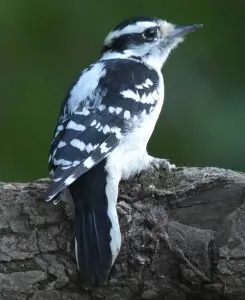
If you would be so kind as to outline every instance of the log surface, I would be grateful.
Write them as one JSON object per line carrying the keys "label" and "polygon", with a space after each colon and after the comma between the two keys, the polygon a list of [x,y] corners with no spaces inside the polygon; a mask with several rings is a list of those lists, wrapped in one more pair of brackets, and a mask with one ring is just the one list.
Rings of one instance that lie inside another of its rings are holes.
{"label": "log surface", "polygon": [[29,183],[0,183],[0,300],[23,299],[33,300],[70,299],[92,300],[103,299],[124,300],[151,299],[155,300],[236,299],[245,299],[245,207],[244,200],[245,174],[234,171],[214,168],[179,168],[167,175],[161,170],[150,170],[129,181],[121,183],[118,206],[122,235],[122,248],[113,268],[109,282],[106,286],[95,288],[91,291],[82,289],[76,270],[76,266],[72,253],[72,222],[65,217],[63,204],[55,205],[43,202],[43,195],[49,181],[45,179]]}

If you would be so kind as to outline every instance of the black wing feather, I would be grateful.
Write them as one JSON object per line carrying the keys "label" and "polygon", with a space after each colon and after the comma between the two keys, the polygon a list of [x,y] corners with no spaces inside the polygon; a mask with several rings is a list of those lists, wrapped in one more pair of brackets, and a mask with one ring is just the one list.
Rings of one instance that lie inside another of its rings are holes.
{"label": "black wing feather", "polygon": [[[56,168],[55,173],[53,177],[53,181],[49,187],[46,193],[46,198],[47,200],[51,200],[65,188],[72,183],[79,177],[90,169],[86,167],[86,163],[88,160],[92,160],[94,162],[93,166],[97,165],[97,164],[105,158],[109,153],[109,152],[105,153],[101,153],[100,146],[98,146],[93,152],[84,157],[79,166],[71,167],[67,170],[65,170],[60,167]],[[116,136],[115,134],[109,134],[106,139],[101,142],[100,145],[104,142],[106,142],[111,152],[118,145],[120,141]],[[65,181],[72,176],[72,180],[69,180],[69,184]],[[61,180],[57,181],[56,180],[58,179],[61,178]]]}

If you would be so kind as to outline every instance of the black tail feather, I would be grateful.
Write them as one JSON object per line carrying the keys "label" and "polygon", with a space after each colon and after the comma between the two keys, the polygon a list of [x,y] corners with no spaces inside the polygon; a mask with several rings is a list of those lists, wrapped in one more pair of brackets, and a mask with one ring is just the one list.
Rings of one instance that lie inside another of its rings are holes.
{"label": "black tail feather", "polygon": [[85,285],[100,285],[105,283],[108,277],[112,262],[112,258],[110,246],[110,231],[106,230],[105,232],[105,224],[108,223],[108,218],[104,211],[92,210],[84,212],[81,216],[77,216],[75,219],[75,237],[77,242],[75,251],[76,251],[77,262],[79,270],[80,271],[82,280]]}
{"label": "black tail feather", "polygon": [[76,180],[69,188],[75,203],[75,219],[74,223],[75,237],[75,250],[77,263],[81,276],[82,281],[85,286],[101,285],[105,283],[108,277],[112,263],[111,239],[110,232],[112,225],[107,212],[108,208],[107,198],[105,193],[106,183],[106,175],[104,169],[104,162],[102,162]]}

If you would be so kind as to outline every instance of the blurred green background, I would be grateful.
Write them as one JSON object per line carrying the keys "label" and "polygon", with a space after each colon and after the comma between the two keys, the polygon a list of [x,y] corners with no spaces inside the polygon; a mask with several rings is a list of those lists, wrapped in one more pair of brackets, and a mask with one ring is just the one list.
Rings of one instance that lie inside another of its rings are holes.
{"label": "blurred green background", "polygon": [[149,146],[151,154],[168,158],[177,165],[216,166],[245,171],[245,141],[244,137],[245,121],[245,77],[244,73],[245,61],[245,0],[221,0],[168,0],[101,1],[65,0],[34,1],[28,0],[6,0],[0,2],[0,28],[1,44],[0,48],[1,66],[0,129],[1,127],[0,180],[10,181],[14,180],[25,181],[47,176],[47,160],[49,145],[62,101],[67,89],[80,70],[97,59],[103,39],[109,30],[124,19],[135,16],[157,16],[179,24],[203,23],[205,26],[197,32],[189,35],[185,42],[173,53],[163,68],[165,83],[165,99],[164,108]]}

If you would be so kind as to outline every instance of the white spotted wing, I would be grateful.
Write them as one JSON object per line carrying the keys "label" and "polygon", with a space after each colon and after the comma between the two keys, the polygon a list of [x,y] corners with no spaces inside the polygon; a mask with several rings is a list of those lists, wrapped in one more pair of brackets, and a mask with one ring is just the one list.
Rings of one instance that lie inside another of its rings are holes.
{"label": "white spotted wing", "polygon": [[50,150],[49,165],[49,169],[52,176],[52,182],[49,187],[46,196],[46,200],[52,200],[61,192],[83,174],[101,161],[115,149],[131,126],[130,122],[143,113],[150,113],[157,100],[156,91],[159,79],[157,73],[139,61],[128,59],[113,59],[115,60],[102,61],[97,64],[93,65],[84,71],[70,91],[67,98],[64,102],[61,110],[61,114],[58,122]]}

